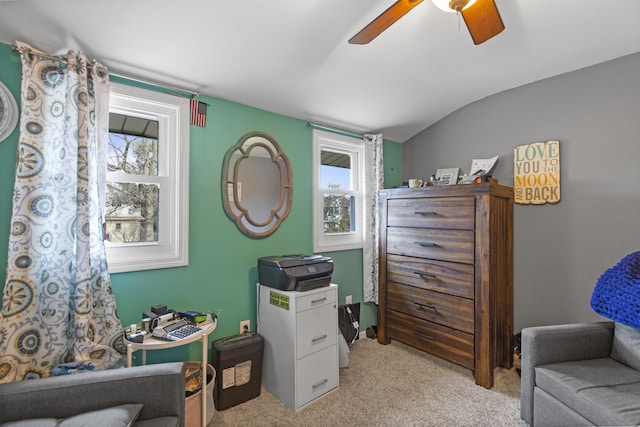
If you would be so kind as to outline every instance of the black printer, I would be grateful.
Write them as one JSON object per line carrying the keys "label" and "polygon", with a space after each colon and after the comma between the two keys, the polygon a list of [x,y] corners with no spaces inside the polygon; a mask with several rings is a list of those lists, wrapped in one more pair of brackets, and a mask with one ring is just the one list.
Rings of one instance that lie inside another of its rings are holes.
{"label": "black printer", "polygon": [[290,291],[305,291],[321,287],[330,285],[333,268],[333,262],[331,258],[318,255],[299,255],[270,256],[258,258],[258,274],[260,284],[281,290]]}

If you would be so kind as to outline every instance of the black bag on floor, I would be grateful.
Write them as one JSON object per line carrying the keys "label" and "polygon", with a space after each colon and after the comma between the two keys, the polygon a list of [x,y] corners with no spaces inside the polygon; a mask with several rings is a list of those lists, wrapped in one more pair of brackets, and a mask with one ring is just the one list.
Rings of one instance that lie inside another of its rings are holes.
{"label": "black bag on floor", "polygon": [[353,344],[358,339],[359,333],[359,304],[349,304],[344,305],[339,305],[338,310],[338,316],[339,330],[349,345]]}

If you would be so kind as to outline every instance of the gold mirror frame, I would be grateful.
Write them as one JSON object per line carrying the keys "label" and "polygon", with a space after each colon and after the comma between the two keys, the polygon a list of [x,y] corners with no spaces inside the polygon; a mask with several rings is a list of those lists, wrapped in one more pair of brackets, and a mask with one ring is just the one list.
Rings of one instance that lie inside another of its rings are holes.
{"label": "gold mirror frame", "polygon": [[293,191],[291,166],[287,156],[283,153],[278,143],[268,134],[261,132],[250,132],[239,139],[237,143],[227,151],[223,162],[222,181],[222,195],[225,212],[243,233],[251,237],[262,238],[273,233],[287,216],[291,208]]}

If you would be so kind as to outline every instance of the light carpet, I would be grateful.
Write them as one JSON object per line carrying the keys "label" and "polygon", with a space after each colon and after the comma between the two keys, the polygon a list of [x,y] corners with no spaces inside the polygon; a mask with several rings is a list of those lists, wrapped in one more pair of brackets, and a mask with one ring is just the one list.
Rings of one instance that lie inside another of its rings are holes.
{"label": "light carpet", "polygon": [[516,372],[500,368],[495,371],[494,388],[488,389],[476,385],[471,371],[395,341],[388,345],[379,345],[375,339],[363,338],[355,343],[351,348],[348,367],[340,369],[340,380],[338,389],[325,395],[297,412],[289,409],[263,387],[259,397],[220,412],[216,411],[209,426],[428,426],[527,426],[520,418],[520,379]]}

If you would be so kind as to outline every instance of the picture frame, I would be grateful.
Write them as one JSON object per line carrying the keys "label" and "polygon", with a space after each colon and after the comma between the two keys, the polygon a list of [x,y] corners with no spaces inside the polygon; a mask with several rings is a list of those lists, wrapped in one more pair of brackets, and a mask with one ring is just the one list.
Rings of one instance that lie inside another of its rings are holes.
{"label": "picture frame", "polygon": [[456,185],[457,183],[459,172],[459,168],[448,168],[444,169],[437,169],[436,178],[438,185]]}
{"label": "picture frame", "polygon": [[12,94],[4,83],[0,80],[0,143],[9,137],[17,125],[19,116],[19,110],[15,99]]}

